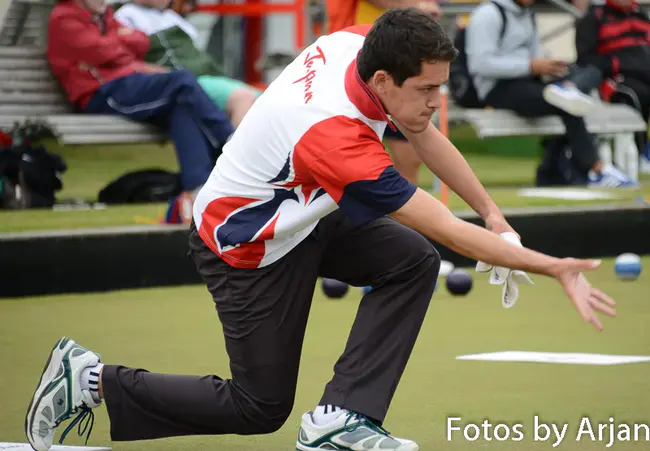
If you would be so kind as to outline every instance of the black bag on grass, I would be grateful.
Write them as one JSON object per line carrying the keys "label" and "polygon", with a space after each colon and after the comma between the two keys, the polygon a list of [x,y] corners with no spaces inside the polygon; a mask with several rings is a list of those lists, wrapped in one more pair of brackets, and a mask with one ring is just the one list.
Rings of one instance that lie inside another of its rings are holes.
{"label": "black bag on grass", "polygon": [[98,202],[109,204],[145,203],[166,202],[177,196],[181,193],[181,184],[179,175],[168,171],[157,169],[147,169],[130,172],[123,175],[113,181],[100,191],[98,198]]}
{"label": "black bag on grass", "polygon": [[56,193],[62,189],[61,175],[68,169],[65,162],[59,155],[49,152],[42,146],[32,146],[26,143],[18,146],[0,147],[0,208],[7,209],[22,209],[52,207],[56,201]]}

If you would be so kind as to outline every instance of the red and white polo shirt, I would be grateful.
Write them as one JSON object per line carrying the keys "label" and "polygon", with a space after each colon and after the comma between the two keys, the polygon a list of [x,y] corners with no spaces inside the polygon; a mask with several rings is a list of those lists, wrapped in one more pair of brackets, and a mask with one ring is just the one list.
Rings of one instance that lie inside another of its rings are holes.
{"label": "red and white polo shirt", "polygon": [[338,208],[355,223],[362,224],[397,210],[414,194],[416,187],[397,173],[381,142],[386,125],[393,127],[379,100],[357,74],[356,57],[371,26],[355,26],[320,38],[297,57],[266,90],[249,111],[224,149],[209,178],[197,197],[194,206],[194,219],[201,237],[209,247],[231,266],[243,268],[264,267],[283,257],[311,233],[321,218]]}

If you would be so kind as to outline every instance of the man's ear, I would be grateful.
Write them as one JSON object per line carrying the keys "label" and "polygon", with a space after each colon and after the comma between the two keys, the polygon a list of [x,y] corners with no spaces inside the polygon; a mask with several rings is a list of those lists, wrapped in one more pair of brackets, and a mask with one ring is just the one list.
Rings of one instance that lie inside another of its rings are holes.
{"label": "man's ear", "polygon": [[374,87],[378,94],[385,94],[387,89],[387,85],[391,79],[390,75],[384,70],[380,70],[375,72],[371,78],[372,83]]}

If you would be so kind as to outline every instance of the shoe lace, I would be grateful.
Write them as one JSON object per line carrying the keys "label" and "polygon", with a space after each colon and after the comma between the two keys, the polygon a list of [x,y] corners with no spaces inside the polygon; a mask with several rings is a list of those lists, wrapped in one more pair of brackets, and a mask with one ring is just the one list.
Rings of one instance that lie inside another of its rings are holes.
{"label": "shoe lace", "polygon": [[[344,428],[345,432],[352,432],[356,430],[362,424],[367,426],[371,429],[381,434],[386,436],[390,436],[390,432],[385,429],[381,426],[372,421],[365,416],[360,414],[356,412],[350,412],[344,424]],[[354,424],[348,424],[352,421],[356,421]]]}
{"label": "shoe lace", "polygon": [[78,424],[78,436],[83,437],[86,433],[86,439],[85,444],[87,444],[94,425],[94,413],[91,408],[84,405],[80,407],[80,412],[65,429],[60,437],[59,444],[62,444],[69,432]]}

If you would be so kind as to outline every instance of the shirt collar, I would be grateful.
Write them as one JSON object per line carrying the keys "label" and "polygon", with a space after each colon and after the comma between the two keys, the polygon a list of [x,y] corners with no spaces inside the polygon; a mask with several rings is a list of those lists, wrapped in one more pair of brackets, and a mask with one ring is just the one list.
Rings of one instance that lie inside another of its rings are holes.
{"label": "shirt collar", "polygon": [[384,108],[376,94],[370,88],[361,78],[357,69],[357,59],[355,58],[346,69],[345,78],[345,90],[349,99],[357,108],[365,116],[372,120],[379,121],[386,121],[392,130],[396,131],[395,126],[389,118]]}

